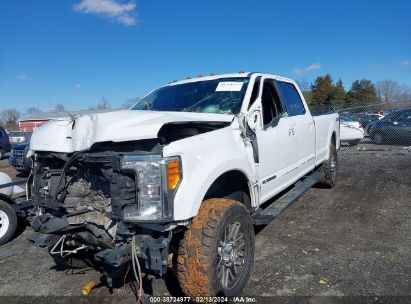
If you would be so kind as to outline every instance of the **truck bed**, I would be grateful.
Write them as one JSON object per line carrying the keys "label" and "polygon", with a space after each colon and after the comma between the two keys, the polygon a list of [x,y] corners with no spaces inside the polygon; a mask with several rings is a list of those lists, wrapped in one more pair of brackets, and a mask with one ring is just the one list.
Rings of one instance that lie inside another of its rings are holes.
{"label": "truck bed", "polygon": [[[338,150],[340,146],[340,139],[339,141],[340,136],[339,117],[337,113],[327,114],[317,115],[313,116],[315,126],[316,134],[316,165],[320,164],[327,158],[329,149],[328,143],[334,128],[335,129],[338,130],[335,141],[336,147]],[[334,124],[330,123],[332,120]]]}

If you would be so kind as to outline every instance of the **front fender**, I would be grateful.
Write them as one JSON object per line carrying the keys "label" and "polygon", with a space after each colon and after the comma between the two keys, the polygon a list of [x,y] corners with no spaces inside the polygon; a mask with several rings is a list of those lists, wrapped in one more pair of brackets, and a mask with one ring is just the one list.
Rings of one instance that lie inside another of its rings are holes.
{"label": "front fender", "polygon": [[181,220],[189,219],[197,214],[206,193],[214,181],[224,173],[232,170],[236,170],[244,173],[250,183],[254,183],[256,179],[253,168],[253,162],[249,160],[250,156],[238,130],[229,127],[225,128],[184,139],[174,142],[164,148],[163,152],[164,156],[173,156],[177,155],[181,156],[183,177],[175,196],[174,201],[174,220]]}

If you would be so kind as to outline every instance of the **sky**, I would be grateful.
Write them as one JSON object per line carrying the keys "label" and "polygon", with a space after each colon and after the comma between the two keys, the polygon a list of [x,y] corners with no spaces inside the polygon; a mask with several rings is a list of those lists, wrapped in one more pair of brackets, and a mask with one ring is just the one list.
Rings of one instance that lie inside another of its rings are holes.
{"label": "sky", "polygon": [[402,85],[411,85],[411,1],[350,1],[327,1],[213,0],[201,1],[185,0],[177,1],[155,0],[1,0],[0,5],[0,109],[15,108],[23,112],[31,106],[46,111],[53,105],[61,102],[69,110],[85,109],[98,103],[104,97],[116,108],[128,99],[143,96],[153,89],[171,81],[201,74],[237,72],[241,70],[271,73],[310,83],[318,76],[330,73],[335,80],[341,77],[347,90],[355,79],[367,78],[373,81],[392,79]]}

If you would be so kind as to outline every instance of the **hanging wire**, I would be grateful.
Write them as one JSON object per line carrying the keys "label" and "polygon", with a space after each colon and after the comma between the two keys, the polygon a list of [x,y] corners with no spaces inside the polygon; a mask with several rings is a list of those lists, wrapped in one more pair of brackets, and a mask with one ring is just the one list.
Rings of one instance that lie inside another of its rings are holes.
{"label": "hanging wire", "polygon": [[133,236],[131,241],[132,261],[132,266],[134,274],[135,277],[139,287],[138,290],[137,304],[141,303],[143,289],[142,288],[142,273],[137,254],[135,236]]}

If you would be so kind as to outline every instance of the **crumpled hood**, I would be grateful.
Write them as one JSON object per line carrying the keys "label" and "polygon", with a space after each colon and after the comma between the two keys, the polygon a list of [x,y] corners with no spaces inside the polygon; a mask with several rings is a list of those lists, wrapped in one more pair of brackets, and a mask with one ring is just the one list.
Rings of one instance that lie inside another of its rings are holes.
{"label": "crumpled hood", "polygon": [[80,116],[74,119],[69,118],[50,121],[46,123],[35,131],[31,137],[30,148],[33,151],[45,151],[70,153],[85,150],[91,147],[94,143],[107,141],[120,142],[156,138],[159,130],[166,123],[172,122],[203,121],[214,121],[229,122],[233,120],[233,115],[205,113],[179,112],[143,111],[129,110],[124,110],[97,114]]}

